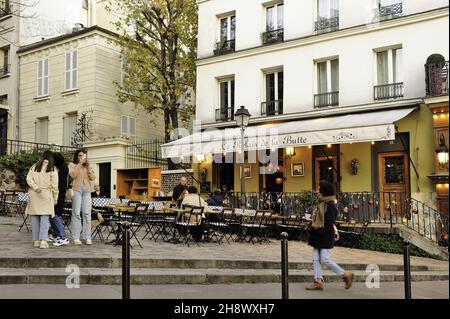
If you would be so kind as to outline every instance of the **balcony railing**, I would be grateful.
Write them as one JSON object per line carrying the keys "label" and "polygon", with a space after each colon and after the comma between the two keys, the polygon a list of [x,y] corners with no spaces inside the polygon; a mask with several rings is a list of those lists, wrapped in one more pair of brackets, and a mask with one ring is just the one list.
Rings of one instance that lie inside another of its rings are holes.
{"label": "balcony railing", "polygon": [[314,95],[314,107],[317,108],[332,106],[337,106],[339,103],[339,91],[334,91],[336,92],[323,93]]}
{"label": "balcony railing", "polygon": [[425,65],[425,69],[426,75],[425,74],[426,82],[426,96],[435,96],[448,95],[448,85],[449,80],[448,75],[449,65],[449,61],[445,61],[445,62],[433,64],[429,64]]}
{"label": "balcony railing", "polygon": [[228,108],[224,108],[216,109],[215,112],[216,121],[229,121],[234,120],[234,108],[230,108],[232,107]]}
{"label": "balcony railing", "polygon": [[0,67],[0,76],[3,76],[9,74],[11,70],[10,69],[11,64],[7,64]]}
{"label": "balcony railing", "polygon": [[284,28],[280,28],[282,29],[273,30],[262,33],[262,40],[263,44],[270,44],[274,43],[283,42],[284,40]]}
{"label": "balcony railing", "polygon": [[374,86],[374,99],[377,100],[384,100],[394,98],[399,98],[403,97],[403,82],[399,82],[401,83],[395,83],[391,84],[381,85]]}
{"label": "balcony railing", "polygon": [[0,18],[4,16],[6,16],[11,14],[11,9],[9,6],[7,7],[0,8]]}
{"label": "balcony railing", "polygon": [[321,18],[319,17],[318,21],[315,22],[315,32],[318,33],[323,33],[335,31],[339,29],[339,17],[335,17],[327,19]]}
{"label": "balcony railing", "polygon": [[380,6],[378,12],[379,17],[380,21],[387,20],[395,18],[402,16],[402,3],[396,3],[396,4],[385,6]]}
{"label": "balcony railing", "polygon": [[283,114],[283,100],[273,100],[271,101],[262,102],[261,105],[261,115],[271,116],[275,115],[279,115]]}
{"label": "balcony railing", "polygon": [[235,39],[231,39],[233,40],[221,41],[216,43],[214,51],[213,51],[215,56],[221,55],[223,54],[230,53],[235,51]]}

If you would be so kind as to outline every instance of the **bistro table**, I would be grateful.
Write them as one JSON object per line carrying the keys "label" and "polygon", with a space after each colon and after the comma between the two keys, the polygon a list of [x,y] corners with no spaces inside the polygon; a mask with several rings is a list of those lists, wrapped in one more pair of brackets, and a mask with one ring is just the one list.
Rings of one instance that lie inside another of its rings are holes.
{"label": "bistro table", "polygon": [[117,223],[117,229],[116,238],[110,242],[106,243],[107,244],[113,244],[114,246],[121,245],[122,241],[121,238],[121,234],[122,226],[120,222],[121,222],[122,217],[121,213],[134,213],[136,207],[132,206],[126,206],[122,204],[112,204],[104,206],[108,209],[109,209],[113,210],[116,214],[117,211],[117,216],[119,223]]}

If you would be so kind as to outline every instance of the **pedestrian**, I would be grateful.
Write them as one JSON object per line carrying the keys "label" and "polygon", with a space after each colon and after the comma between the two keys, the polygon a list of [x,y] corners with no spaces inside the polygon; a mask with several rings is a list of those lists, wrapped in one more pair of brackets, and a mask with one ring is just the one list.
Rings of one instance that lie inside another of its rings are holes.
{"label": "pedestrian", "polygon": [[[81,245],[80,233],[87,246],[92,244],[91,235],[91,217],[92,203],[91,194],[94,190],[92,183],[96,178],[93,168],[90,165],[87,159],[87,155],[85,149],[78,149],[74,155],[73,162],[69,164],[69,174],[73,180],[72,190],[73,188],[72,208],[71,225],[74,242],[75,245]],[[83,220],[83,224],[81,223],[81,219]],[[81,212],[82,218],[80,215]]]}
{"label": "pedestrian", "polygon": [[25,214],[31,216],[32,230],[32,236],[34,243],[34,247],[44,249],[49,247],[47,242],[48,238],[49,224],[49,217],[54,217],[54,206],[58,198],[58,173],[54,165],[54,155],[50,150],[46,150],[42,155],[40,160],[37,162],[30,168],[26,178],[27,183],[29,187],[28,192],[29,196]]}
{"label": "pedestrian", "polygon": [[313,213],[310,231],[309,245],[313,246],[313,261],[314,283],[306,288],[308,290],[323,290],[324,285],[321,264],[323,263],[344,280],[345,284],[345,289],[350,289],[353,279],[353,274],[345,271],[331,259],[331,249],[333,248],[335,237],[335,222],[338,215],[338,210],[336,204],[336,199],[333,186],[330,182],[323,180],[319,184],[319,204]]}
{"label": "pedestrian", "polygon": [[209,206],[214,206],[223,207],[224,205],[223,200],[224,202],[224,199],[221,194],[221,191],[217,189],[211,195],[206,201]]}
{"label": "pedestrian", "polygon": [[61,216],[63,214],[66,201],[66,192],[68,185],[68,167],[62,154],[57,151],[54,155],[54,160],[55,166],[58,172],[58,198],[55,204],[55,216],[50,219],[50,223],[54,239],[53,245],[56,246],[66,245],[70,243],[68,238],[67,238]]}
{"label": "pedestrian", "polygon": [[174,202],[177,202],[180,197],[184,192],[187,188],[187,178],[185,177],[181,177],[179,180],[178,184],[174,187],[173,191],[172,198]]}

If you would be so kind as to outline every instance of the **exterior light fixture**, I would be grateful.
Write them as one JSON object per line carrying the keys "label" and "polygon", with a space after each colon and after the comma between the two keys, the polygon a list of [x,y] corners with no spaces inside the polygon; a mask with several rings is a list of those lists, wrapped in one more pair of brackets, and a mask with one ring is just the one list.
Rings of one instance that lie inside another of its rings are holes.
{"label": "exterior light fixture", "polygon": [[440,142],[439,147],[435,150],[437,154],[439,164],[440,164],[443,169],[448,162],[449,160],[449,150],[446,145],[445,138],[443,134],[441,134],[440,138]]}
{"label": "exterior light fixture", "polygon": [[198,154],[197,153],[196,158],[198,162],[203,162],[205,160],[205,156],[202,154]]}
{"label": "exterior light fixture", "polygon": [[295,148],[293,147],[287,147],[286,150],[286,158],[290,159],[294,156],[296,155],[295,150]]}
{"label": "exterior light fixture", "polygon": [[[240,106],[240,110],[239,108],[234,115],[237,124],[241,129],[241,147],[240,152],[246,151],[244,149],[244,132],[249,123],[249,120],[251,116],[249,112],[245,107],[246,106]],[[245,195],[244,164],[244,160],[242,160],[241,165],[241,208],[245,208]]]}

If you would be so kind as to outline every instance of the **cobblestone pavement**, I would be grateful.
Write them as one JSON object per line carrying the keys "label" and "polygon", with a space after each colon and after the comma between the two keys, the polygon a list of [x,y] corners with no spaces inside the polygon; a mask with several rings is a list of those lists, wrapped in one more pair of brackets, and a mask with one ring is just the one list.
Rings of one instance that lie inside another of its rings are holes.
{"label": "cobblestone pavement", "polygon": [[[131,258],[178,259],[208,259],[280,261],[281,255],[280,241],[272,239],[270,244],[233,243],[228,244],[202,243],[198,246],[194,244],[188,246],[184,244],[173,244],[161,241],[144,240],[142,249],[136,243],[131,252]],[[73,258],[80,257],[121,257],[121,247],[114,247],[95,239],[92,246],[83,245],[79,246],[70,245],[45,249],[37,249],[32,247],[32,241],[31,232],[22,229],[21,233],[17,231],[21,221],[19,218],[5,217],[0,217],[0,245],[1,257],[69,257]],[[399,254],[393,254],[340,247],[335,247],[332,251],[333,258],[339,263],[396,264],[403,264],[403,256]],[[303,242],[289,241],[289,262],[311,262],[311,247]],[[411,264],[417,264],[433,266],[448,270],[449,262],[419,257],[411,257]]]}

